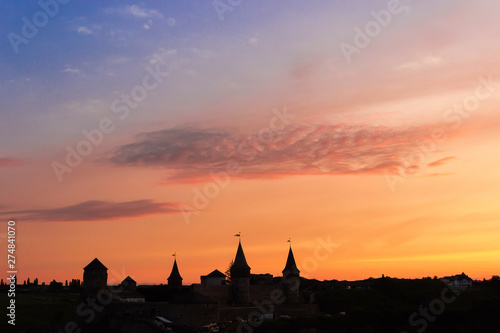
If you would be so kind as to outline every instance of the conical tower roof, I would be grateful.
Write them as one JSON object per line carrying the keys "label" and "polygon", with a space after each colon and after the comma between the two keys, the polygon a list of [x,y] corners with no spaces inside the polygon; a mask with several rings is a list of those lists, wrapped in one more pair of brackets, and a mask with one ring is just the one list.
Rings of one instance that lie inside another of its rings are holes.
{"label": "conical tower roof", "polygon": [[251,269],[247,263],[242,247],[240,239],[235,259],[233,264],[230,269],[232,278],[233,277],[241,277],[250,276],[250,269]]}
{"label": "conical tower roof", "polygon": [[94,260],[85,267],[84,266],[84,270],[88,271],[89,270],[108,270],[96,257]]}
{"label": "conical tower roof", "polygon": [[168,280],[168,285],[175,285],[179,286],[182,285],[182,280],[183,280],[179,272],[179,270],[177,264],[176,259],[174,259],[174,264],[170,275],[167,280]]}
{"label": "conical tower roof", "polygon": [[287,273],[293,276],[294,275],[298,276],[300,272],[296,264],[291,246],[290,247],[287,260],[286,265],[283,271],[282,272],[284,275],[287,271],[288,272],[290,273]]}

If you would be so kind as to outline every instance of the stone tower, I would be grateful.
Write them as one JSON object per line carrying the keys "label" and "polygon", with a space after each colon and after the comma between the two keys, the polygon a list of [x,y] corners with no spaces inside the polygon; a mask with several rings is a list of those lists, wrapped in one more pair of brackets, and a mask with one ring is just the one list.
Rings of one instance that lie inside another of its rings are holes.
{"label": "stone tower", "polygon": [[241,240],[240,239],[235,259],[233,264],[230,269],[231,277],[231,299],[232,303],[237,304],[248,304],[250,301],[250,268],[247,263],[241,244]]}
{"label": "stone tower", "polygon": [[290,244],[288,256],[285,267],[282,272],[283,274],[283,279],[282,279],[284,291],[286,297],[286,301],[290,303],[299,303],[300,273],[299,269],[297,268],[292,249]]}
{"label": "stone tower", "polygon": [[107,288],[107,280],[108,276],[107,271],[108,269],[96,258],[84,268],[83,283],[84,288],[86,296],[96,296],[99,291]]}
{"label": "stone tower", "polygon": [[176,260],[175,258],[172,270],[170,275],[167,280],[168,280],[168,285],[170,286],[177,287],[181,287],[183,278],[181,276],[179,272]]}

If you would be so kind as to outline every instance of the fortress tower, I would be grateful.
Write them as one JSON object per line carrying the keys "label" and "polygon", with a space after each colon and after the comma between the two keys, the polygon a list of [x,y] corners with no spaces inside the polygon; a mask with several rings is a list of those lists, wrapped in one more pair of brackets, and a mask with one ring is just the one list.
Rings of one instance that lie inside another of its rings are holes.
{"label": "fortress tower", "polygon": [[183,278],[181,276],[179,272],[176,260],[175,258],[172,270],[170,275],[167,280],[168,280],[168,285],[170,286],[177,287],[181,287]]}
{"label": "fortress tower", "polygon": [[299,269],[297,268],[292,249],[290,244],[288,256],[285,267],[282,272],[283,273],[283,277],[282,281],[284,285],[283,286],[287,302],[292,303],[299,303],[300,273]]}
{"label": "fortress tower", "polygon": [[230,294],[232,303],[237,304],[248,304],[250,301],[250,268],[247,263],[241,244],[241,240],[239,240],[239,244],[234,262],[230,269],[231,277],[231,290]]}
{"label": "fortress tower", "polygon": [[87,296],[96,296],[99,291],[107,288],[107,280],[108,276],[107,271],[108,269],[96,258],[84,268],[83,283],[84,289]]}

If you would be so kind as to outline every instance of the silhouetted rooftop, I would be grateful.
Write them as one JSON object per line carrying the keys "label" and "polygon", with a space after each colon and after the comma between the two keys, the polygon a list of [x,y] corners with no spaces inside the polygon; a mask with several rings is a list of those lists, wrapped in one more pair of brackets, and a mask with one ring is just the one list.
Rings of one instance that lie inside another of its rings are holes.
{"label": "silhouetted rooftop", "polygon": [[292,250],[291,245],[289,251],[289,252],[285,268],[284,269],[282,272],[285,274],[285,272],[289,271],[292,275],[298,275],[300,272],[296,265],[296,264]]}
{"label": "silhouetted rooftop", "polygon": [[136,283],[135,279],[134,281],[130,276],[127,276],[122,282],[122,283],[126,281],[128,283]]}
{"label": "silhouetted rooftop", "polygon": [[217,270],[215,270],[206,276],[209,277],[221,277],[225,278],[227,276],[221,272],[220,271],[216,269]]}
{"label": "silhouetted rooftop", "polygon": [[232,268],[232,269],[245,270],[250,270],[250,268],[247,263],[242,247],[241,242],[240,240],[239,244],[234,262]]}
{"label": "silhouetted rooftop", "polygon": [[169,281],[175,281],[182,280],[182,278],[179,272],[177,264],[175,258],[171,274],[170,275],[168,278]]}
{"label": "silhouetted rooftop", "polygon": [[85,267],[84,266],[84,270],[108,270],[96,257],[94,260]]}

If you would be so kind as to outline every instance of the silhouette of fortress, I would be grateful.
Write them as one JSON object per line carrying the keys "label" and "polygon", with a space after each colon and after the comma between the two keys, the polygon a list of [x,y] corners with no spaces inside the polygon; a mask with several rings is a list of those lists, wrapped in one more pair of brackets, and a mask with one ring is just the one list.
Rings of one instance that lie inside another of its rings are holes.
{"label": "silhouette of fortress", "polygon": [[[113,302],[108,305],[107,318],[110,328],[119,329],[124,325],[128,326],[138,324],[145,319],[152,319],[156,316],[161,316],[171,320],[174,324],[198,328],[207,323],[234,319],[240,317],[246,321],[251,313],[274,317],[281,315],[302,316],[314,316],[317,312],[316,305],[305,303],[300,286],[300,272],[297,267],[291,245],[288,254],[282,277],[273,278],[271,274],[251,275],[251,269],[246,260],[241,241],[239,240],[236,256],[230,269],[230,278],[216,269],[209,274],[200,277],[201,283],[188,286],[182,286],[182,277],[175,257],[171,273],[167,280],[167,285],[137,287],[136,282],[129,276],[117,287],[107,286],[107,268],[96,258],[84,268],[83,290],[86,297],[98,297],[104,291],[109,291],[113,296]],[[141,321],[133,320],[140,317]]]}
{"label": "silhouette of fortress", "polygon": [[263,300],[270,297],[271,293],[283,294],[281,298],[286,303],[297,304],[301,302],[300,291],[300,272],[296,264],[291,246],[290,247],[282,278],[277,282],[271,274],[251,275],[251,269],[246,260],[244,252],[240,240],[233,264],[230,268],[230,280],[227,284],[226,276],[219,271],[215,270],[206,276],[201,276],[201,284],[195,284],[192,286],[194,290],[217,301],[218,304],[239,305],[251,304],[255,301]]}

